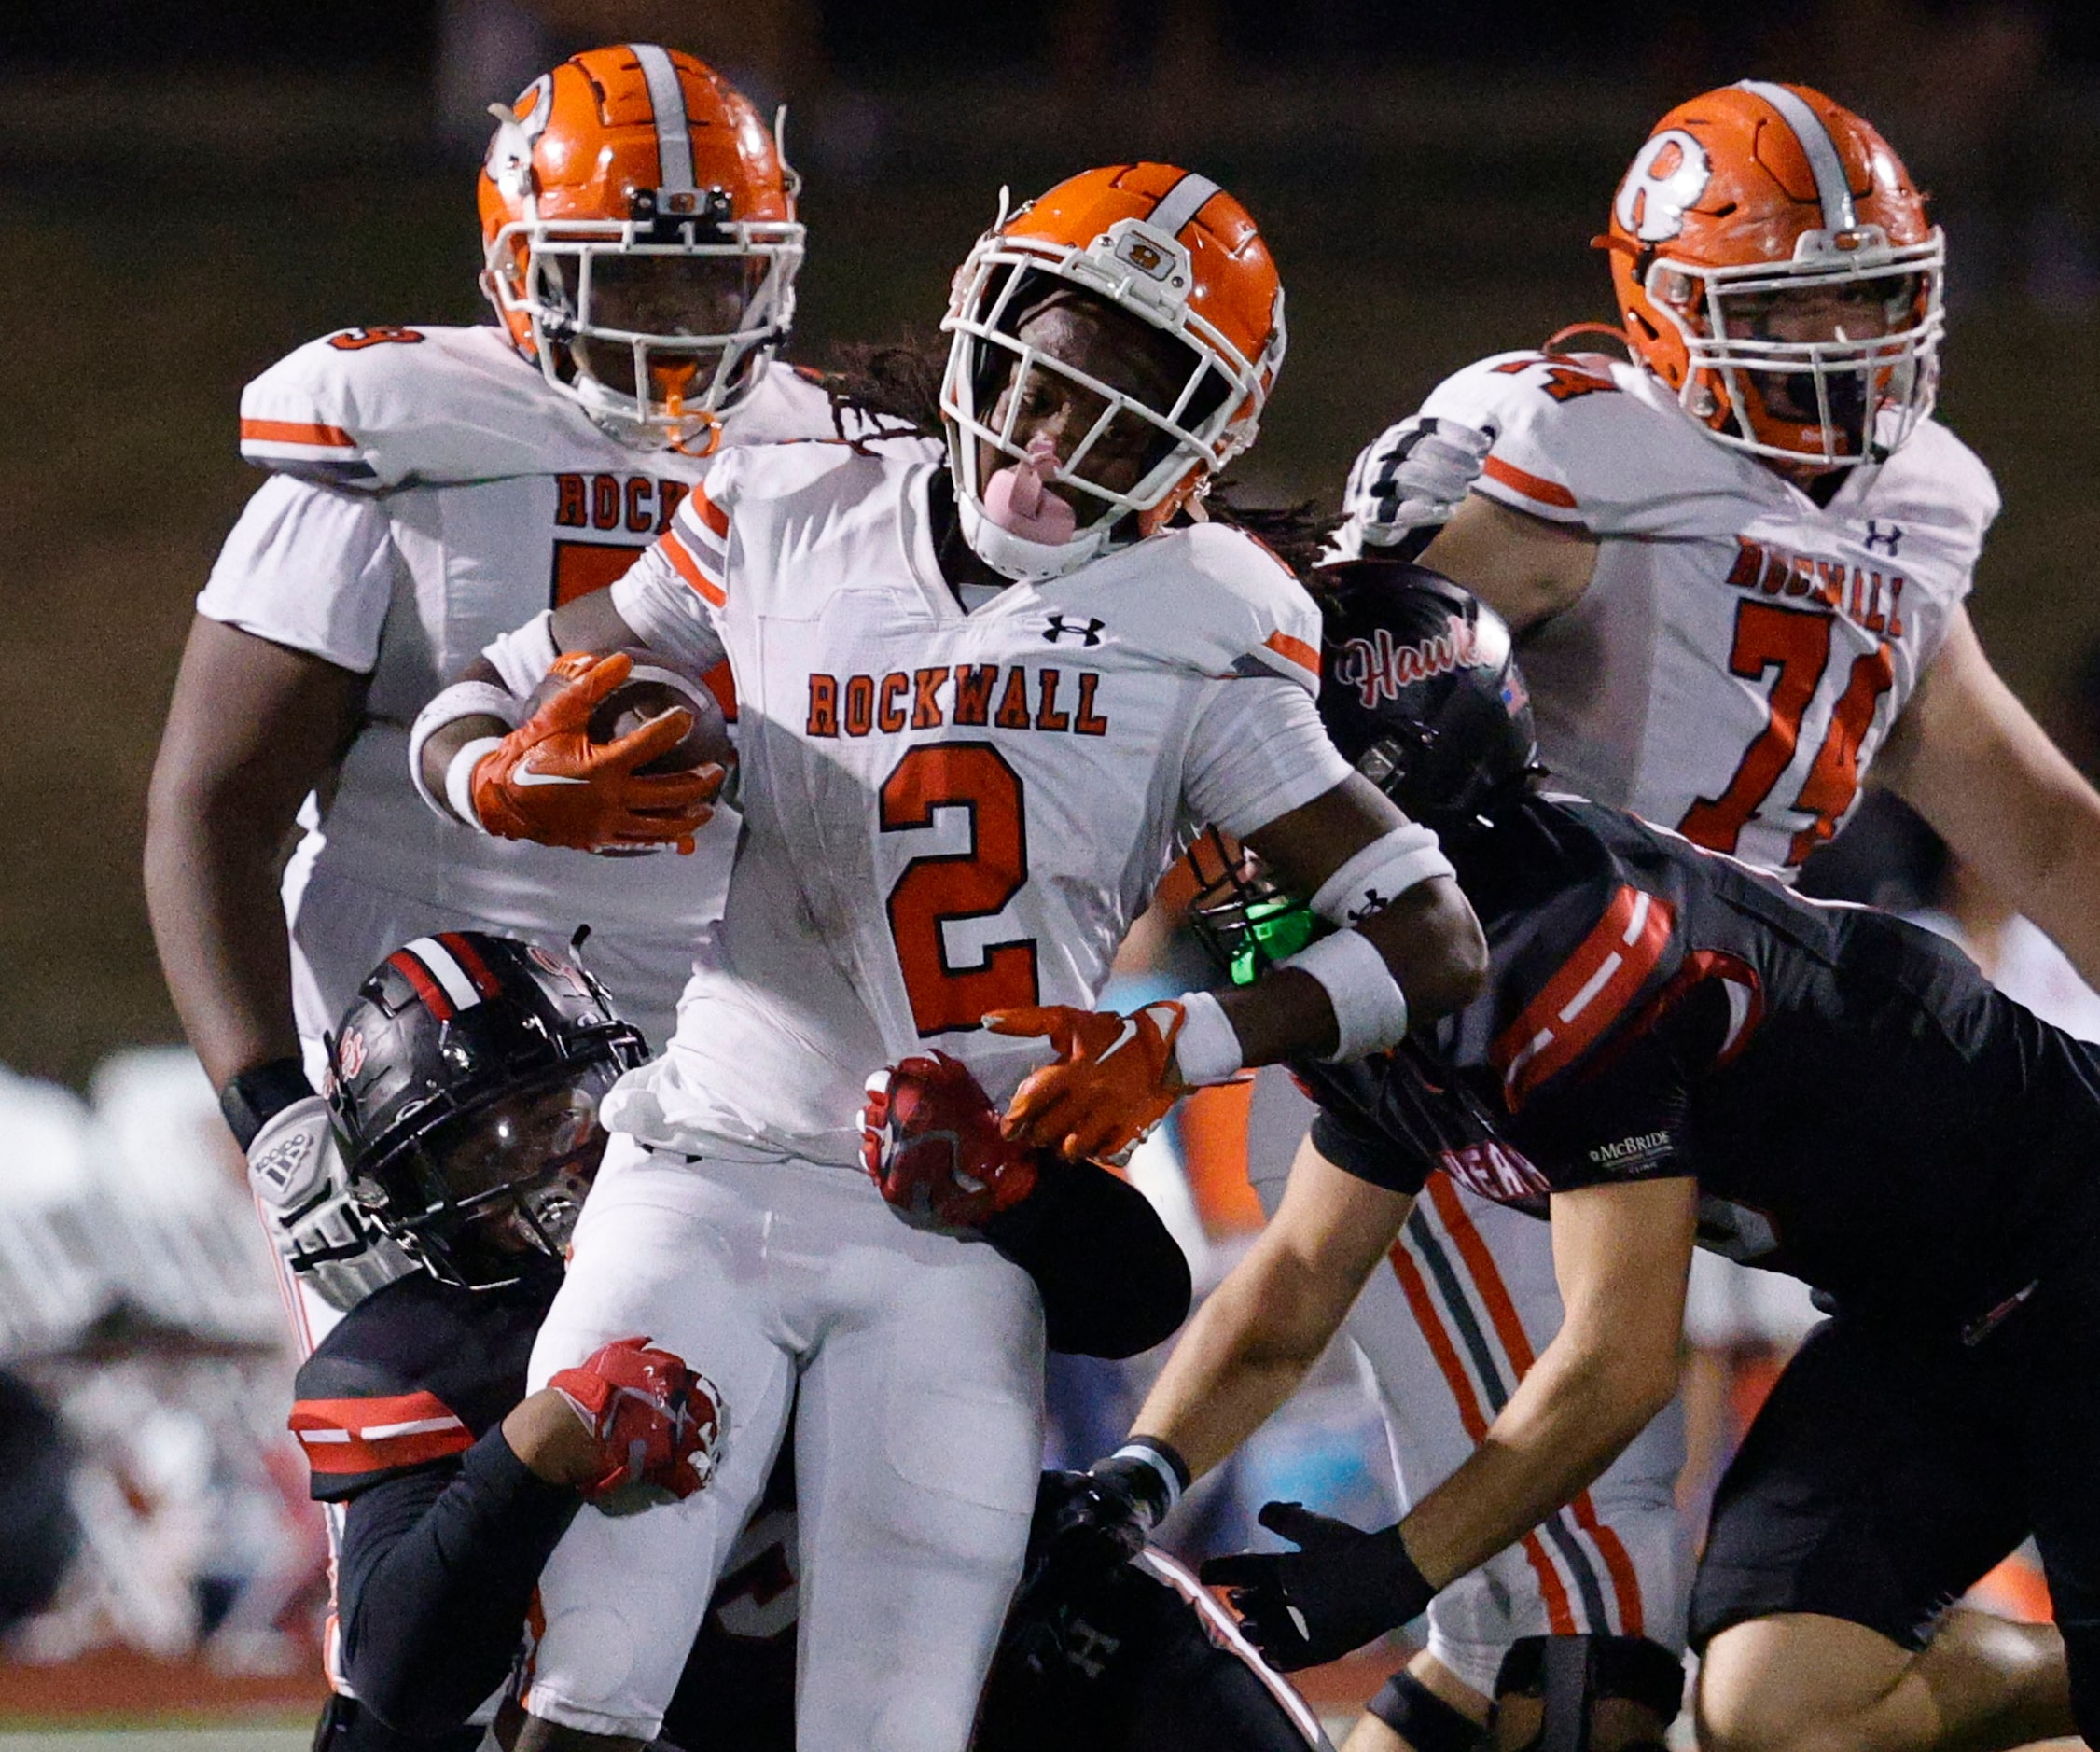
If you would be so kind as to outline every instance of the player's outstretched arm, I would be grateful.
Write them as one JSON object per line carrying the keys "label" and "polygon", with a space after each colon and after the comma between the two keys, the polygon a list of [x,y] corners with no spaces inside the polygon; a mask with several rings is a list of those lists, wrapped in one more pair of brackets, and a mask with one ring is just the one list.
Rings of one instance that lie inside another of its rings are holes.
{"label": "player's outstretched arm", "polygon": [[1246,1254],[1203,1303],[1184,1332],[1133,1422],[1133,1431],[1168,1443],[1184,1458],[1193,1480],[1220,1464],[1287,1399],[1332,1339],[1370,1273],[1384,1256],[1413,1207],[1413,1197],[1371,1185],[1328,1161],[1309,1137],[1299,1147],[1282,1203]]}
{"label": "player's outstretched arm", "polygon": [[1877,777],[1915,807],[1961,859],[2057,942],[2088,983],[2100,989],[2100,795],[2056,746],[1991,666],[1965,611],[1957,609],[1943,645],[1921,682],[1873,770]]}
{"label": "player's outstretched arm", "polygon": [[1592,1481],[1674,1394],[1684,1289],[1696,1208],[1696,1182],[1684,1177],[1592,1189],[1553,1198],[1556,1267],[1566,1308],[1565,1323],[1467,1462],[1398,1524],[1370,1533],[1286,1502],[1265,1505],[1260,1523],[1299,1546],[1293,1552],[1240,1554],[1205,1563],[1202,1578],[1225,1587],[1246,1633],[1272,1663],[1287,1672],[1337,1658],[1417,1615],[1443,1587],[1515,1540]]}
{"label": "player's outstretched arm", "polygon": [[1413,824],[1365,777],[1350,772],[1328,790],[1244,836],[1282,887],[1312,897],[1312,910],[1337,928],[1274,967],[1252,986],[1185,994],[1124,1016],[1057,1006],[1019,1008],[987,1014],[984,1025],[994,1033],[1045,1038],[1054,1060],[1023,1079],[1008,1105],[1002,1128],[1010,1141],[1068,1157],[1118,1161],[1192,1087],[1230,1080],[1244,1069],[1303,1057],[1350,1064],[1399,1043],[1412,1024],[1459,1009],[1478,993],[1488,969],[1486,940],[1432,833]]}
{"label": "player's outstretched arm", "polygon": [[1043,1569],[1083,1573],[1133,1557],[1190,1481],[1221,1462],[1290,1396],[1333,1336],[1370,1272],[1404,1224],[1414,1200],[1347,1175],[1325,1160],[1309,1139],[1300,1147],[1280,1208],[1244,1258],[1205,1302],[1183,1335],[1141,1410],[1125,1446],[1082,1473],[1050,1474],[1037,1515]]}

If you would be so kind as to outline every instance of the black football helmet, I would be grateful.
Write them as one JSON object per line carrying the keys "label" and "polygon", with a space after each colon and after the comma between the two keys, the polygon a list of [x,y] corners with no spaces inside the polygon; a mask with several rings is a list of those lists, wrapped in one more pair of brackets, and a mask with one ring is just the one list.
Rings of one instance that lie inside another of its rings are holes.
{"label": "black football helmet", "polygon": [[[1528,692],[1514,661],[1510,632],[1491,609],[1443,576],[1410,563],[1376,557],[1317,568],[1309,581],[1323,618],[1320,716],[1338,751],[1409,814],[1448,837],[1523,787],[1539,770]],[[1214,963],[1238,985],[1252,983],[1267,966],[1294,953],[1328,928],[1305,901],[1273,885],[1252,858],[1213,828],[1197,841],[1187,854],[1198,885],[1189,922]]]}
{"label": "black football helmet", "polygon": [[1368,559],[1322,567],[1313,575],[1312,589],[1322,612],[1322,683],[1317,709],[1338,751],[1413,818],[1442,831],[1483,812],[1537,771],[1537,749],[1527,689],[1513,660],[1511,633],[1495,613],[1453,582],[1425,567],[1387,559]]}
{"label": "black football helmet", "polygon": [[418,939],[387,957],[367,979],[330,1039],[325,1091],[343,1142],[353,1198],[412,1257],[439,1280],[475,1289],[499,1287],[562,1256],[606,1141],[595,1110],[616,1078],[648,1056],[640,1035],[616,1014],[602,986],[578,966],[521,940],[465,930]]}

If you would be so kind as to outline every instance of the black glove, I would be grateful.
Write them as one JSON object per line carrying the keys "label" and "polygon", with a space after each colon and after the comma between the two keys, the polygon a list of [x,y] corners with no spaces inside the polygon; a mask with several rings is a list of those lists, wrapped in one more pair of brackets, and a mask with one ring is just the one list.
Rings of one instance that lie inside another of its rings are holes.
{"label": "black glove", "polygon": [[[1120,1452],[1101,1460],[1086,1472],[1050,1471],[1042,1476],[1032,1533],[1030,1564],[1032,1574],[1053,1569],[1064,1574],[1084,1570],[1105,1571],[1139,1555],[1150,1533],[1172,1507],[1171,1495],[1155,1464]],[[1187,1470],[1177,1455],[1165,1456],[1163,1444],[1148,1443],[1185,1479]]]}
{"label": "black glove", "polygon": [[1272,1666],[1285,1673],[1333,1661],[1420,1615],[1437,1591],[1421,1574],[1400,1540],[1398,1525],[1371,1533],[1304,1509],[1299,1503],[1271,1502],[1259,1512],[1259,1523],[1300,1546],[1299,1552],[1240,1554],[1205,1562],[1200,1572],[1203,1583],[1227,1587],[1230,1602],[1242,1617],[1242,1628]]}

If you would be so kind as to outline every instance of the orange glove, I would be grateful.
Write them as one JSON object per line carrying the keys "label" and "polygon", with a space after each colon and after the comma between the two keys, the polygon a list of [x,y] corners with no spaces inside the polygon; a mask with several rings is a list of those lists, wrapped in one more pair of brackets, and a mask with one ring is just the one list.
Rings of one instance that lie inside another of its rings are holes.
{"label": "orange glove", "polygon": [[566,685],[475,766],[469,786],[476,813],[485,830],[496,837],[582,850],[675,844],[682,855],[693,852],[695,831],[708,819],[724,776],[721,766],[709,764],[690,772],[641,777],[634,771],[675,746],[691,727],[691,714],[673,708],[626,735],[603,744],[591,740],[588,725],[596,705],[629,678],[632,659],[618,653],[594,661],[582,654],[564,655],[555,672],[571,677]]}
{"label": "orange glove", "polygon": [[1127,1016],[1059,1006],[1017,1008],[987,1014],[983,1024],[992,1032],[1013,1036],[1047,1036],[1059,1062],[1034,1072],[1018,1087],[1000,1128],[1010,1140],[1061,1153],[1069,1160],[1094,1159],[1120,1163],[1186,1091],[1175,1064],[1174,1044],[1186,1018],[1182,1004],[1173,1000],[1155,1002]]}

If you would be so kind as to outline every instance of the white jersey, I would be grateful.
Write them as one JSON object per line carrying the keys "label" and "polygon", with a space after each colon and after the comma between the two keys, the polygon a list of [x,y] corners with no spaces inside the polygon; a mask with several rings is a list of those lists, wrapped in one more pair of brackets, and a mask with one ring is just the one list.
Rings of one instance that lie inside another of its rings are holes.
{"label": "white jersey", "polygon": [[932,1044],[966,1061],[996,1102],[1047,1055],[1043,1043],[986,1034],[985,1011],[1035,1003],[1092,1007],[1118,947],[1193,824],[1212,820],[1242,835],[1325,793],[1347,775],[1314,714],[1319,616],[1290,573],[1241,532],[1211,524],[1162,534],[1045,584],[1011,584],[967,614],[937,565],[927,497],[939,466],[915,453],[863,454],[838,443],[733,453],[681,508],[669,535],[615,589],[615,605],[649,644],[695,662],[726,649],[741,702],[740,795],[745,831],[724,922],[696,972],[670,1052],[625,1079],[606,1103],[609,1126],[688,1153],[856,1162],[858,1111],[869,1075]]}
{"label": "white jersey", "polygon": [[1593,580],[1578,605],[1530,631],[1520,646],[1545,760],[1565,787],[1633,812],[1760,867],[1788,875],[1851,814],[1862,775],[1944,640],[1999,502],[1987,469],[1950,431],[1928,421],[1885,463],[1852,469],[1826,509],[1759,461],[1715,442],[1650,373],[1615,359],[1519,353],[1481,361],[1441,383],[1421,410],[1497,433],[1475,492],[1534,516],[1583,528],[1601,542]]}
{"label": "white jersey", "polygon": [[[351,329],[302,346],[249,384],[241,403],[243,454],[273,472],[237,523],[197,605],[201,614],[371,677],[362,720],[333,786],[305,818],[312,831],[293,869],[341,914],[370,912],[369,923],[313,920],[308,932],[355,936],[427,928],[421,912],[346,906],[331,882],[408,898],[449,916],[558,943],[586,922],[597,933],[598,963],[619,998],[661,1043],[698,936],[720,910],[737,828],[729,811],[701,833],[696,855],[615,859],[484,837],[431,812],[411,787],[406,758],[408,730],[423,705],[492,639],[545,609],[611,583],[669,524],[679,501],[715,463],[669,451],[637,452],[603,434],[493,327]],[[725,447],[830,433],[826,395],[789,368],[774,364],[750,401],[726,422]],[[331,1022],[363,975],[396,941],[315,945],[303,965],[318,979],[320,1018]]]}

